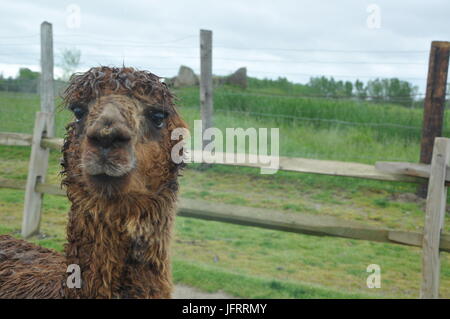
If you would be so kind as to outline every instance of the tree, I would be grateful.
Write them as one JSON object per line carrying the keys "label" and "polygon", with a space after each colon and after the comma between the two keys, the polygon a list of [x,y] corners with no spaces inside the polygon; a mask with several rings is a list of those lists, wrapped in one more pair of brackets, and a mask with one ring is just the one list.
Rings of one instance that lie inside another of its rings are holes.
{"label": "tree", "polygon": [[61,55],[61,61],[59,66],[63,69],[63,74],[62,79],[65,81],[69,80],[70,77],[73,72],[75,72],[80,63],[81,57],[81,51],[78,49],[74,48],[70,49],[66,48],[62,50]]}
{"label": "tree", "polygon": [[347,97],[352,97],[353,93],[353,85],[350,81],[346,81],[344,85],[345,95]]}
{"label": "tree", "polygon": [[383,84],[382,80],[378,79],[374,79],[376,80],[372,80],[368,81],[367,86],[367,92],[369,96],[372,101],[379,102],[383,100],[384,96],[383,88]]}
{"label": "tree", "polygon": [[19,70],[18,79],[21,80],[36,80],[39,78],[40,74],[39,72],[35,72],[31,70],[28,68],[20,68]]}
{"label": "tree", "polygon": [[309,82],[308,85],[311,89],[313,93],[324,97],[332,97],[337,95],[339,85],[343,86],[342,85],[342,81],[340,84],[334,80],[333,76],[329,79],[324,76],[320,76],[322,77],[311,77]]}
{"label": "tree", "polygon": [[367,97],[367,89],[362,81],[361,81],[357,79],[354,84],[356,97],[362,100],[365,100]]}
{"label": "tree", "polygon": [[315,94],[325,97],[352,97],[353,93],[353,84],[348,81],[344,82],[340,80],[338,82],[332,77],[329,79],[323,76],[319,77],[312,77],[307,85],[311,90]]}
{"label": "tree", "polygon": [[358,79],[353,83],[349,81],[336,80],[332,77],[328,78],[324,76],[319,77],[311,77],[306,87],[310,89],[311,93],[318,95],[322,97],[331,98],[335,97],[340,98],[349,98],[356,97],[361,100],[367,100],[375,102],[380,102],[404,105],[405,106],[412,106],[417,99],[416,98],[418,88],[409,82],[401,80],[397,78],[386,78],[382,79],[378,78],[367,82],[366,84]]}
{"label": "tree", "polygon": [[37,93],[38,89],[38,85],[40,74],[41,73],[33,71],[28,68],[20,68],[17,76],[16,81],[12,81],[12,85],[14,88],[13,90],[21,92]]}
{"label": "tree", "polygon": [[418,88],[410,83],[406,81],[399,80],[398,78],[393,78],[389,79],[377,79],[367,82],[367,91],[369,95],[371,100],[377,102],[384,102],[398,104],[406,106],[409,106],[413,104]]}

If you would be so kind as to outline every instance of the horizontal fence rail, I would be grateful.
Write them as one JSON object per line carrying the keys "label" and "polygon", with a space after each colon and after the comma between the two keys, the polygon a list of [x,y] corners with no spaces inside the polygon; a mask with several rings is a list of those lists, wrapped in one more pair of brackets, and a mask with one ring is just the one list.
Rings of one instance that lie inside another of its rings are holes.
{"label": "horizontal fence rail", "polygon": [[[330,236],[422,247],[423,233],[377,228],[329,216],[300,215],[258,208],[245,207],[207,202],[199,200],[181,199],[179,209],[179,215],[189,217],[271,229],[311,235]],[[280,157],[280,170],[307,173],[380,180],[387,181],[421,183],[430,176],[430,165],[424,164],[393,162],[377,162],[375,166],[356,163],[296,158]],[[32,135],[17,133],[0,133],[0,144],[27,146],[31,145]],[[36,192],[62,196],[67,195],[60,186],[43,183],[37,183]],[[59,151],[63,143],[63,138],[42,138],[41,147]],[[25,189],[25,182],[8,179],[0,179],[0,187],[19,189]],[[439,249],[450,253],[450,235],[442,234]],[[261,167],[261,165],[252,163],[228,163],[224,160],[217,164],[251,167]],[[450,183],[450,171],[447,167],[446,182]],[[199,158],[199,151],[193,151],[192,158]],[[220,158],[226,158],[226,154],[223,154]]]}
{"label": "horizontal fence rail", "polygon": [[[376,166],[358,163],[347,162],[326,160],[321,160],[302,158],[285,157],[279,156],[279,170],[306,173],[359,178],[387,181],[391,181],[415,183],[423,183],[424,179],[428,177],[427,172],[431,166],[426,164],[415,164],[425,172],[424,174],[414,174],[409,170],[384,170],[385,165]],[[0,144],[7,145],[13,145],[30,146],[32,135],[19,133],[0,133]],[[59,151],[63,143],[63,138],[43,138],[40,145],[44,148],[48,148]],[[221,153],[223,154],[215,164],[250,167],[265,168],[262,164],[248,162],[238,163],[230,163],[225,160],[227,153]],[[194,150],[191,155],[192,159],[202,158],[198,151]],[[413,163],[398,163],[406,165]],[[203,161],[196,161],[196,163],[203,163]],[[446,180],[450,182],[450,178]],[[384,163],[390,162],[380,162]]]}
{"label": "horizontal fence rail", "polygon": [[[319,216],[307,214],[299,214],[283,212],[266,209],[216,203],[200,200],[181,198],[178,207],[178,216],[230,223],[235,224],[309,235],[337,237],[405,245],[418,247],[422,247],[423,234],[416,232],[401,231],[368,226],[354,221],[344,220],[330,216]],[[37,183],[36,192],[60,196],[66,196],[66,192],[57,185]],[[0,187],[24,190],[26,185],[24,181],[0,178]],[[450,234],[442,234],[440,241],[440,251],[450,252]]]}

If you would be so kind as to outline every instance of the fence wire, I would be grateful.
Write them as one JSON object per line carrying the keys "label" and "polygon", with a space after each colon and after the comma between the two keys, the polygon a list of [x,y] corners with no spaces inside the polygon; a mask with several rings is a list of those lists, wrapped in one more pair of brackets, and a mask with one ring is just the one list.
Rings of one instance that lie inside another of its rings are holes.
{"label": "fence wire", "polygon": [[[367,94],[362,98],[332,94],[308,94],[272,93],[249,87],[245,91],[231,90],[227,87],[218,86],[214,92],[215,113],[217,122],[232,126],[246,125],[267,126],[279,126],[282,134],[281,149],[281,155],[325,159],[352,160],[366,162],[385,158],[391,160],[415,160],[422,129],[420,111],[411,109],[422,105],[425,93],[419,92],[408,95],[385,96],[381,97]],[[327,68],[331,65],[388,65],[402,71],[408,65],[427,65],[427,50],[375,50],[286,47],[243,47],[228,46],[220,43],[214,46],[215,52],[213,58],[219,64],[215,72],[228,72],[223,63],[248,64],[250,73],[267,76],[281,74],[269,69],[257,67],[255,63],[278,66],[289,64],[296,67],[283,75],[314,77],[319,74],[296,72],[297,65],[318,64]],[[170,78],[177,72],[175,61],[198,61],[198,35],[191,34],[160,41],[134,41],[126,38],[122,41],[106,36],[83,34],[54,34],[55,62],[60,58],[58,54],[63,48],[79,47],[83,50],[80,66],[84,68],[91,67],[93,61],[100,64],[131,62],[146,60],[156,60],[152,65],[145,65],[144,68],[158,71]],[[39,83],[37,79],[19,82],[10,82],[4,77],[0,84],[0,131],[32,132],[34,114],[39,108]],[[26,34],[15,36],[0,36],[0,56],[5,64],[15,64],[34,65],[39,64],[39,34]],[[184,112],[191,124],[194,119],[200,119],[198,93],[194,91],[195,97],[180,93],[181,104],[196,107],[186,107]],[[58,136],[63,136],[65,124],[71,116],[68,111],[56,111],[56,131]],[[399,112],[373,111],[372,105],[407,103],[409,107],[399,107]],[[337,74],[335,78],[385,78],[382,74],[375,75]],[[406,80],[425,81],[427,76],[416,77],[408,72],[408,77],[400,77]],[[106,54],[92,49],[94,47],[111,48]],[[59,93],[64,83],[57,83]],[[339,138],[344,139],[347,146],[339,142]],[[152,48],[164,49],[163,53]],[[302,133],[295,134],[295,127]],[[449,135],[450,131],[445,129],[444,134]],[[330,149],[321,148],[322,143]],[[373,150],[369,149],[371,144],[375,145]]]}

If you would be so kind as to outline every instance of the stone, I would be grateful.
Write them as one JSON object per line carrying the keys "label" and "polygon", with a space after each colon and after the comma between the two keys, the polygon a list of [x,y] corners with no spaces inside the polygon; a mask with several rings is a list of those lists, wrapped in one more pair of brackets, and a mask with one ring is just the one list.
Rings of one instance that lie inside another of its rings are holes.
{"label": "stone", "polygon": [[178,74],[173,80],[173,86],[176,88],[182,87],[195,86],[199,84],[199,79],[192,69],[186,66],[181,66],[179,70]]}
{"label": "stone", "polygon": [[247,71],[246,67],[241,67],[243,68],[240,68],[232,74],[226,77],[224,83],[236,86],[243,88],[247,88]]}

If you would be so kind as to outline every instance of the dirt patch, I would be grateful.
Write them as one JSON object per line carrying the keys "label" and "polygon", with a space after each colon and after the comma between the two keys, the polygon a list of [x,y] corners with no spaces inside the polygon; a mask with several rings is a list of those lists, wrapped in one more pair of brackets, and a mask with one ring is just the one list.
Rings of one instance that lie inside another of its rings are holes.
{"label": "dirt patch", "polygon": [[390,200],[402,202],[406,202],[419,204],[421,207],[425,207],[425,199],[422,198],[413,193],[395,193],[397,194],[393,194],[390,198]]}
{"label": "dirt patch", "polygon": [[172,298],[175,299],[237,299],[237,298],[227,294],[219,291],[219,292],[212,293],[204,292],[198,289],[183,285],[175,285],[174,293],[173,294]]}

